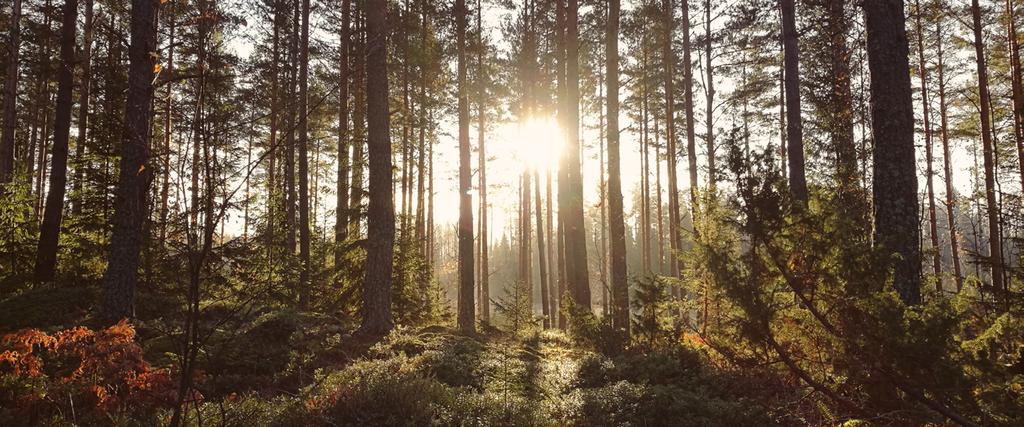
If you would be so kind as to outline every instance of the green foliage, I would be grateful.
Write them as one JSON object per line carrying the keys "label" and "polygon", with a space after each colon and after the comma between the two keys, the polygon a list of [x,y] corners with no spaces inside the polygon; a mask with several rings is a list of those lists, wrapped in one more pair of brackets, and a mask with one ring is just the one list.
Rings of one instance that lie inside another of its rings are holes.
{"label": "green foliage", "polygon": [[731,402],[719,399],[711,399],[698,391],[684,389],[674,385],[660,385],[640,384],[620,381],[604,387],[574,390],[567,398],[559,414],[564,425],[581,426],[705,426],[728,425],[761,425],[768,420],[756,415],[752,408],[742,406],[740,402]]}
{"label": "green foliage", "polygon": [[0,301],[0,332],[8,332],[28,327],[34,327],[48,330],[80,324],[88,317],[92,308],[97,304],[97,289],[90,287],[40,287],[35,289],[28,290],[8,296]]}
{"label": "green foliage", "polygon": [[537,329],[541,323],[541,319],[534,315],[531,288],[526,282],[516,281],[508,294],[494,303],[497,313],[500,317],[500,325],[514,336],[519,337],[528,335]]}
{"label": "green foliage", "polygon": [[[712,343],[720,357],[736,367],[761,366],[776,357],[786,362],[767,375],[796,375],[810,385],[818,404],[801,408],[797,417],[831,423],[871,418],[887,423],[910,425],[940,423],[947,417],[961,417],[975,423],[1014,424],[1021,409],[1019,365],[991,363],[995,360],[1019,361],[1021,340],[1020,334],[1004,332],[1013,321],[988,318],[984,306],[934,294],[922,304],[908,308],[896,294],[884,251],[872,246],[866,229],[857,223],[862,207],[847,194],[814,193],[808,206],[794,205],[770,158],[747,159],[734,147],[729,161],[739,196],[730,208],[734,212],[715,221],[725,237],[705,240],[694,255],[711,276],[715,292],[710,293],[714,321],[705,323],[704,342]],[[777,402],[777,392],[752,392],[751,397]],[[992,346],[986,337],[998,336],[1000,345]]]}
{"label": "green foliage", "polygon": [[670,338],[666,333],[670,320],[668,314],[669,295],[666,281],[657,276],[637,279],[631,301],[633,308],[632,330],[634,338],[648,349],[652,349],[664,344]]}

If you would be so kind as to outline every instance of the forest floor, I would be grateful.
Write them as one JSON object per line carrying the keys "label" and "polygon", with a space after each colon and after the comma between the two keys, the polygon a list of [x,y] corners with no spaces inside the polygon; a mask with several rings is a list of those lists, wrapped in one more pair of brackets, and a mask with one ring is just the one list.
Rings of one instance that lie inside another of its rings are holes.
{"label": "forest floor", "polygon": [[[306,374],[294,393],[268,393],[269,387],[202,406],[201,413],[207,424],[244,425],[403,425],[518,426],[704,426],[773,424],[769,412],[738,392],[736,378],[727,379],[709,368],[705,355],[677,344],[656,350],[629,351],[610,356],[581,346],[563,332],[534,329],[514,335],[493,328],[473,336],[460,335],[445,327],[432,326],[416,329],[400,328],[377,344],[366,345],[343,334],[338,341],[328,338],[319,355],[292,355],[285,368],[272,374],[280,387],[285,371],[297,369],[297,359],[304,360]],[[223,382],[210,375],[210,385]],[[223,383],[223,390],[238,384]]]}
{"label": "forest floor", "polygon": [[[805,423],[792,421],[793,407],[766,408],[761,402],[778,387],[754,373],[724,369],[714,361],[706,348],[665,337],[657,346],[635,344],[616,351],[598,348],[608,338],[601,328],[592,329],[591,338],[535,327],[520,328],[516,333],[488,326],[470,337],[443,326],[399,327],[383,339],[370,341],[351,336],[355,326],[346,320],[323,314],[270,309],[256,311],[228,322],[208,323],[203,327],[210,332],[197,361],[195,404],[186,405],[185,425],[252,426],[427,426],[736,426]],[[90,324],[90,316],[74,308],[89,296],[60,291],[26,295],[0,304],[12,325],[27,323],[51,332],[73,325]],[[136,320],[136,338],[146,360],[156,368],[169,367],[174,377],[181,348],[170,316]],[[163,425],[169,420],[170,408],[161,404],[129,416],[114,425]],[[43,298],[62,307],[44,319],[16,313],[30,298]],[[99,413],[105,423],[116,418],[105,412]],[[210,306],[207,314],[214,316],[219,308]],[[71,411],[56,411],[56,419]],[[792,393],[783,399],[793,403]]]}

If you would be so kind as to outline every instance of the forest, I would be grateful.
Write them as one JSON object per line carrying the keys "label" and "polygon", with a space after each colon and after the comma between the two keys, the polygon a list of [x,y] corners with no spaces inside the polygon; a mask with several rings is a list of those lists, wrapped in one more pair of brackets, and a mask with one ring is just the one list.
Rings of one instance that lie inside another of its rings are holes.
{"label": "forest", "polygon": [[1015,0],[2,0],[0,27],[0,426],[1024,426],[1024,77]]}

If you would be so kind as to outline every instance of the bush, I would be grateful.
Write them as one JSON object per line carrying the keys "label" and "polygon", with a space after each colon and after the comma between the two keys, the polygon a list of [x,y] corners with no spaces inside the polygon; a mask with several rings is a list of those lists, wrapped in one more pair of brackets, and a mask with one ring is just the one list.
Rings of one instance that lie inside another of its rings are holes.
{"label": "bush", "polygon": [[31,423],[38,419],[71,417],[70,422],[93,423],[112,419],[151,420],[158,409],[170,406],[177,398],[169,369],[156,369],[143,359],[141,348],[135,342],[135,329],[123,320],[118,324],[97,332],[81,327],[64,330],[51,335],[35,329],[26,329],[5,336],[3,340],[4,351],[0,352],[0,408],[0,425]]}
{"label": "bush", "polygon": [[444,402],[450,400],[450,390],[444,385],[417,372],[406,357],[395,357],[383,360],[366,360],[357,362],[343,370],[326,376],[306,404],[311,413],[327,424],[354,426],[379,425],[404,425],[417,426],[430,424],[434,417],[435,402]]}
{"label": "bush", "polygon": [[564,425],[583,426],[674,426],[765,425],[768,421],[739,402],[730,402],[673,385],[638,384],[625,381],[619,381],[605,387],[577,389],[571,392],[557,412],[556,419]]}

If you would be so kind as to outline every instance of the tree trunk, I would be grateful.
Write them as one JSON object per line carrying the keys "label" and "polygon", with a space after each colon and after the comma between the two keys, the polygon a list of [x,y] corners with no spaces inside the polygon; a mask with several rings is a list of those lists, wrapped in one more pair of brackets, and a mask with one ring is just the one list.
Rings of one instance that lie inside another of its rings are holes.
{"label": "tree trunk", "polygon": [[621,183],[619,115],[619,64],[618,41],[620,14],[620,0],[609,0],[605,51],[606,89],[608,164],[608,210],[609,248],[613,326],[618,330],[624,331],[628,334],[630,323],[626,257],[626,244]]}
{"label": "tree trunk", "polygon": [[67,176],[67,165],[69,138],[73,101],[72,97],[75,56],[75,46],[78,0],[65,0],[62,12],[63,16],[61,30],[60,52],[61,62],[57,76],[58,83],[49,186],[38,245],[35,269],[35,279],[40,282],[52,282],[55,276],[60,229],[63,215]]}
{"label": "tree trunk", "polygon": [[795,0],[782,0],[781,5],[783,28],[784,52],[784,71],[786,122],[786,146],[789,162],[789,176],[790,190],[794,198],[802,203],[806,204],[809,196],[806,182],[802,133],[802,125],[800,101],[799,74],[799,56],[798,37],[795,21]]}
{"label": "tree trunk", "polygon": [[544,228],[542,207],[541,200],[541,190],[539,173],[534,169],[535,195],[535,212],[537,235],[538,261],[543,321],[543,327],[546,329],[551,327],[551,318],[548,287],[548,267],[546,257],[546,247],[544,237]]}
{"label": "tree trunk", "polygon": [[394,327],[391,311],[391,284],[393,268],[392,260],[394,251],[395,217],[392,189],[392,171],[390,129],[388,103],[387,47],[386,43],[387,27],[386,22],[387,0],[366,0],[366,23],[367,36],[366,63],[366,79],[369,161],[369,195],[367,254],[363,302],[363,321],[359,331],[367,335],[382,336]]}
{"label": "tree trunk", "polygon": [[983,161],[985,176],[985,192],[989,234],[989,258],[993,291],[1001,294],[1005,310],[1009,310],[1009,300],[1008,289],[1004,284],[1002,257],[1002,247],[1000,235],[999,213],[996,193],[994,147],[992,139],[990,101],[987,66],[984,50],[984,45],[979,0],[972,0],[973,31],[977,70],[981,128],[981,134],[983,146]]}
{"label": "tree trunk", "polygon": [[270,76],[271,90],[269,126],[267,181],[267,227],[265,244],[267,252],[268,268],[272,272],[268,276],[268,286],[272,284],[274,271],[276,266],[274,260],[274,249],[277,244],[275,230],[277,221],[276,210],[279,194],[276,182],[278,146],[279,142],[278,129],[280,122],[280,42],[282,26],[282,9],[281,0],[272,0],[272,18],[273,34],[272,39]]}
{"label": "tree trunk", "polygon": [[563,160],[564,176],[565,180],[559,180],[559,213],[564,226],[566,272],[569,290],[574,303],[584,311],[591,312],[591,307],[587,251],[583,212],[583,196],[580,157],[579,123],[579,50],[578,0],[568,0],[566,4],[565,17],[566,40],[565,49],[566,90],[561,110],[567,114],[564,124],[567,138]]}
{"label": "tree trunk", "polygon": [[478,239],[480,243],[480,275],[479,279],[480,287],[479,302],[481,319],[486,322],[490,320],[489,255],[487,183],[487,175],[486,171],[487,159],[485,139],[485,122],[486,118],[485,101],[487,89],[487,79],[483,66],[483,58],[485,47],[482,35],[482,5],[481,0],[477,0],[477,14],[476,18],[478,43],[477,60],[477,74],[478,144],[479,179],[480,231]]}
{"label": "tree trunk", "polygon": [[708,180],[709,184],[708,191],[710,198],[713,200],[717,191],[717,183],[716,150],[714,136],[714,101],[715,93],[713,77],[714,75],[712,48],[713,50],[713,35],[711,27],[711,16],[712,4],[711,0],[705,0],[705,49],[706,93],[706,134],[708,169]]}
{"label": "tree trunk", "polygon": [[[687,143],[686,147],[687,151],[688,170],[690,190],[691,228],[694,239],[700,238],[697,226],[699,206],[698,189],[698,172],[696,146],[693,91],[693,83],[690,33],[689,0],[680,0],[681,5],[683,41],[683,66],[684,112]],[[681,246],[681,237],[679,242]]]}
{"label": "tree trunk", "polygon": [[926,188],[928,200],[929,228],[929,234],[932,252],[932,265],[938,290],[942,292],[942,283],[941,252],[939,246],[939,242],[934,191],[933,149],[929,99],[928,95],[927,76],[924,47],[924,33],[922,29],[920,0],[915,0],[915,24],[917,35],[918,75],[921,87],[921,94],[923,122],[923,134],[925,142],[926,170]]}
{"label": "tree trunk", "polygon": [[1018,36],[1016,29],[1016,14],[1013,0],[1006,0],[1008,52],[1011,68],[1011,79],[1014,132],[1018,158],[1018,165],[1022,191],[1024,191],[1024,83],[1022,83],[1022,74]]}
{"label": "tree trunk", "polygon": [[91,62],[94,4],[94,0],[85,0],[83,36],[81,53],[82,77],[79,96],[78,131],[75,148],[75,173],[73,193],[78,199],[73,204],[73,214],[81,214],[84,197],[82,193],[83,187],[85,159],[85,145],[87,145],[91,86]]}
{"label": "tree trunk", "polygon": [[464,333],[475,333],[473,258],[473,229],[471,183],[472,179],[469,136],[469,114],[467,81],[466,44],[467,8],[464,0],[456,0],[454,11],[456,15],[458,108],[459,178],[458,264],[459,276],[458,307],[458,327]]}
{"label": "tree trunk", "polygon": [[350,77],[349,52],[351,44],[350,22],[351,18],[351,0],[342,0],[342,10],[340,43],[339,78],[339,106],[337,183],[336,188],[336,213],[335,236],[334,261],[336,271],[340,272],[344,255],[344,244],[348,238],[349,172],[350,167],[348,115],[349,111],[349,83]]}
{"label": "tree trunk", "polygon": [[359,238],[362,214],[362,203],[364,192],[364,177],[366,129],[366,88],[365,81],[367,77],[366,61],[367,53],[366,25],[364,17],[357,19],[355,57],[353,84],[353,114],[352,151],[351,194],[349,200],[349,235],[353,238]]}
{"label": "tree trunk", "polygon": [[12,7],[11,22],[7,68],[4,80],[3,121],[3,129],[0,138],[0,195],[2,195],[6,185],[12,181],[14,170],[15,136],[17,128],[17,89],[19,74],[20,35],[21,13],[21,0],[13,0]]}
{"label": "tree trunk", "polygon": [[301,25],[299,60],[298,129],[299,169],[298,173],[299,195],[299,246],[300,260],[299,307],[305,309],[309,307],[310,279],[310,212],[308,180],[309,176],[308,146],[309,142],[308,115],[308,72],[310,0],[302,0]]}
{"label": "tree trunk", "polygon": [[[676,256],[682,245],[680,229],[680,212],[678,192],[677,147],[675,123],[675,90],[674,86],[675,64],[676,63],[672,46],[673,35],[675,27],[674,15],[672,0],[664,0],[665,26],[664,60],[665,64],[664,77],[666,104],[666,150],[668,205],[669,250],[669,274],[673,277],[679,277],[679,266]],[[689,0],[680,0],[684,2]],[[688,64],[684,65],[688,68]]]}
{"label": "tree trunk", "polygon": [[[160,223],[159,238],[160,245],[164,246],[166,242],[168,223],[171,165],[171,142],[173,138],[173,113],[174,109],[173,98],[173,85],[169,80],[166,84],[166,93],[164,101],[163,134],[163,167],[161,179],[159,218]],[[174,2],[169,7],[168,53],[168,65],[163,72],[170,77],[174,71],[174,50],[176,31],[176,19]]]}
{"label": "tree trunk", "polygon": [[134,318],[134,294],[139,257],[143,237],[142,228],[146,213],[145,203],[152,170],[146,166],[150,153],[150,124],[153,93],[152,77],[156,57],[150,54],[157,49],[157,16],[160,0],[132,0],[131,35],[128,95],[125,110],[124,129],[119,182],[113,219],[113,233],[111,238],[107,269],[104,276],[104,305],[103,314],[106,321],[112,324],[123,318]]}
{"label": "tree trunk", "polygon": [[943,149],[943,168],[945,187],[945,197],[946,213],[951,255],[957,292],[959,293],[963,286],[963,276],[961,268],[958,227],[954,209],[956,201],[952,175],[952,161],[948,135],[948,118],[946,104],[946,100],[942,30],[941,18],[936,24],[937,69],[940,121],[940,137]]}
{"label": "tree trunk", "polygon": [[914,122],[908,57],[909,49],[905,29],[903,0],[866,0],[863,5],[866,17],[867,46],[870,75],[872,122],[872,132],[875,143],[873,192],[875,229],[875,244],[890,254],[894,269],[894,286],[906,305],[915,305],[920,302],[921,260],[919,241],[920,234],[916,168],[914,149]]}
{"label": "tree trunk", "polygon": [[828,0],[827,24],[831,48],[829,53],[832,99],[830,103],[831,138],[836,156],[837,181],[844,205],[849,211],[845,213],[852,224],[864,224],[860,209],[855,208],[859,205],[860,198],[857,155],[854,139],[854,125],[852,112],[853,102],[851,83],[850,59],[851,55],[847,44],[849,29],[846,7],[847,2],[843,0]]}

